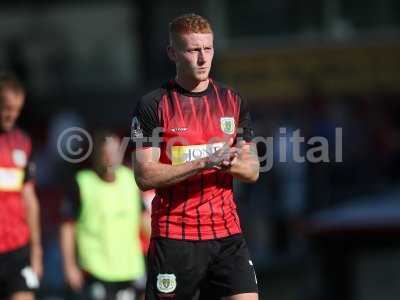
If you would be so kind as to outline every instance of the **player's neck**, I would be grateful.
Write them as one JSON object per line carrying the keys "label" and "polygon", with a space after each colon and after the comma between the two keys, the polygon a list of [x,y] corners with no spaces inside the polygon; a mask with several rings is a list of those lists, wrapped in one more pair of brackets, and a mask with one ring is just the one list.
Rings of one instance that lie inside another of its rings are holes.
{"label": "player's neck", "polygon": [[109,182],[114,182],[116,177],[115,172],[115,171],[108,168],[100,168],[102,169],[97,169],[96,172],[100,178],[104,181]]}
{"label": "player's neck", "polygon": [[178,84],[184,89],[190,92],[196,92],[194,93],[206,91],[205,90],[208,88],[209,83],[209,79],[202,81],[195,81],[187,79],[185,79],[181,76],[177,75],[175,78],[176,83]]}
{"label": "player's neck", "polygon": [[10,128],[5,129],[7,128],[0,127],[0,133],[8,133],[12,131],[14,130],[12,129],[16,128],[14,126]]}

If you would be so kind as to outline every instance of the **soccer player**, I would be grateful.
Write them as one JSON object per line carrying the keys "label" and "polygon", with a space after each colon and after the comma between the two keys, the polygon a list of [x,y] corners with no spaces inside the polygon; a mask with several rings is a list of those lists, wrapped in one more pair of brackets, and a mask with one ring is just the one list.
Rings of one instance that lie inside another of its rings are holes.
{"label": "soccer player", "polygon": [[40,239],[39,206],[33,183],[33,168],[30,160],[31,152],[31,142],[29,137],[19,129],[15,125],[24,104],[25,94],[23,86],[14,76],[5,73],[0,75],[0,299],[23,300],[34,300],[34,292],[39,286],[39,279],[42,274],[42,250]]}
{"label": "soccer player", "polygon": [[[250,116],[244,101],[237,92],[209,78],[214,51],[213,44],[213,32],[208,21],[197,14],[181,15],[172,21],[169,28],[170,40],[166,53],[176,66],[176,77],[162,85],[162,87],[144,96],[139,102],[132,121],[132,137],[135,147],[133,154],[135,177],[139,187],[144,190],[156,188],[156,195],[152,203],[152,236],[148,256],[148,280],[146,290],[146,299],[198,299],[199,295],[205,299],[218,298],[241,300],[259,299],[255,271],[241,229],[232,190],[233,178],[252,183],[259,178],[259,162],[254,145],[249,142],[254,138]],[[159,144],[153,134],[161,129],[162,133]]]}
{"label": "soccer player", "polygon": [[139,294],[143,294],[145,286],[145,264],[140,242],[139,230],[142,223],[142,210],[143,206],[140,197],[140,191],[134,183],[134,178],[131,170],[124,166],[120,165],[120,141],[117,136],[105,133],[98,133],[94,141],[93,168],[84,170],[78,172],[62,207],[63,223],[61,227],[61,240],[65,277],[68,284],[75,292],[80,293],[87,299],[102,300],[132,300],[137,299]]}

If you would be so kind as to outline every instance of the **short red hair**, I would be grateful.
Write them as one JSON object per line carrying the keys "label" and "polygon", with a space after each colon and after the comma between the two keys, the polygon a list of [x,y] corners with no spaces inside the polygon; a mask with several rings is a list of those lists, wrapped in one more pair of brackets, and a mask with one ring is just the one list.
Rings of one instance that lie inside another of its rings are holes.
{"label": "short red hair", "polygon": [[172,20],[169,24],[169,34],[171,39],[179,35],[193,33],[213,33],[210,22],[202,16],[192,13],[190,14],[186,14],[179,16]]}

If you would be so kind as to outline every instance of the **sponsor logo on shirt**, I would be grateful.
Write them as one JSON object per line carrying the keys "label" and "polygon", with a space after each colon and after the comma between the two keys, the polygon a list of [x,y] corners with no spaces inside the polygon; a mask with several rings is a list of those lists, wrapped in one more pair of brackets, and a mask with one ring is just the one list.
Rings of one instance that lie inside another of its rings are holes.
{"label": "sponsor logo on shirt", "polygon": [[16,168],[0,168],[0,191],[20,191],[23,185],[24,173],[24,171],[20,169]]}
{"label": "sponsor logo on shirt", "polygon": [[196,160],[202,158],[210,156],[218,150],[223,147],[224,143],[220,142],[221,143],[205,144],[198,145],[176,146],[171,146],[171,157],[172,165],[177,165]]}

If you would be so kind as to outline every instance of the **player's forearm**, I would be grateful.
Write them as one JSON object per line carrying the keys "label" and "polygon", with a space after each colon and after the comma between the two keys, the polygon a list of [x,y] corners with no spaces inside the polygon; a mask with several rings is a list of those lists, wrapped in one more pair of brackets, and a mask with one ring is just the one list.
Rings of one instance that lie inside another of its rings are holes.
{"label": "player's forearm", "polygon": [[68,268],[69,266],[76,265],[75,244],[75,224],[72,222],[66,222],[61,225],[60,233],[60,237],[61,251],[63,259],[64,269]]}
{"label": "player's forearm", "polygon": [[146,237],[150,238],[151,234],[151,216],[149,212],[146,211],[142,213],[141,222],[141,229],[143,233],[144,233]]}
{"label": "player's forearm", "polygon": [[135,177],[138,185],[140,189],[144,191],[155,188],[162,188],[170,186],[178,183],[183,181],[192,176],[197,174],[204,168],[205,164],[204,160],[196,160],[198,161],[189,162],[179,165],[174,166],[167,164],[156,162],[148,162],[143,164],[139,167],[135,169]]}
{"label": "player's forearm", "polygon": [[41,241],[40,218],[40,209],[38,201],[33,186],[25,186],[23,194],[26,205],[27,217],[27,222],[30,232],[30,243],[32,251],[36,252],[35,254],[39,254],[37,252],[41,252]]}
{"label": "player's forearm", "polygon": [[39,206],[36,198],[29,206],[30,206],[28,214],[28,222],[30,230],[30,239],[32,247],[34,248],[38,247],[41,248],[40,219],[40,211]]}

